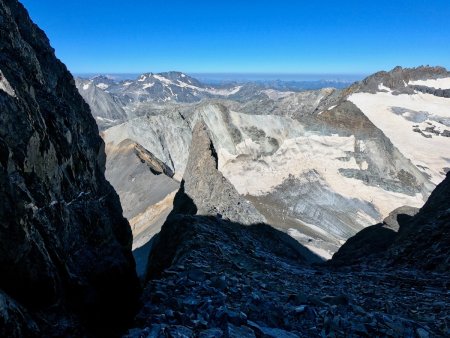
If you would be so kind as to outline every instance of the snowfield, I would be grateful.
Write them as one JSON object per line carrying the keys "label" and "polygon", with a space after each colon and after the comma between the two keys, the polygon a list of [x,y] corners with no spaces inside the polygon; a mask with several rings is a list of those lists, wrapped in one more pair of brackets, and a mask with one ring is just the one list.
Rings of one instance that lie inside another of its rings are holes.
{"label": "snowfield", "polygon": [[429,87],[439,89],[450,89],[450,78],[442,78],[438,79],[419,80],[415,81],[409,81],[408,85],[417,85]]}
{"label": "snowfield", "polygon": [[[424,130],[428,127],[432,127],[436,130],[450,130],[450,99],[419,93],[412,95],[394,95],[384,92],[374,94],[364,93],[353,94],[347,99],[356,105],[371,121],[376,126],[384,132],[394,145],[399,150],[418,167],[431,176],[431,181],[435,184],[441,183],[445,175],[444,168],[449,167],[450,147],[450,137],[439,136]],[[413,130],[421,130],[421,133]],[[426,82],[436,80],[427,80]]]}

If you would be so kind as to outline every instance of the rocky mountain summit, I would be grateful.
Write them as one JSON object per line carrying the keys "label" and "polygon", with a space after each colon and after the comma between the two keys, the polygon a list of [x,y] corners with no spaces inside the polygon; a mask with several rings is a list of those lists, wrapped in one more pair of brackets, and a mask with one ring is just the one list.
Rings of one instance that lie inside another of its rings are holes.
{"label": "rocky mountain summit", "polygon": [[62,63],[57,60],[46,36],[31,20],[22,5],[14,0],[1,0],[0,5],[0,265],[0,337],[82,336],[99,332],[115,335],[128,324],[136,307],[139,287],[131,251],[131,232],[127,221],[123,218],[119,198],[104,176],[105,164],[104,145],[88,106],[77,92],[73,78]]}
{"label": "rocky mountain summit", "polygon": [[[399,66],[389,71],[384,71],[378,72],[368,77],[362,81],[357,82],[344,91],[347,93],[352,92],[363,92],[376,93],[380,88],[380,84],[382,84],[385,90],[392,90],[396,95],[403,94],[414,94],[414,91],[421,87],[428,87],[426,86],[420,86],[421,83],[425,84],[425,81],[444,79],[448,79],[450,76],[450,72],[442,67],[438,67],[422,66],[414,68],[403,68]],[[443,89],[441,88],[433,88],[436,89]]]}
{"label": "rocky mountain summit", "polygon": [[[218,159],[216,151],[208,133],[206,125],[200,120],[194,128],[192,137],[193,142],[190,148],[190,154],[181,184],[181,189],[176,197],[174,207],[174,212],[178,212],[191,213],[201,215],[210,215],[244,224],[255,224],[265,222],[265,219],[249,201],[240,196],[234,187],[218,170]],[[186,200],[192,200],[189,206]]]}

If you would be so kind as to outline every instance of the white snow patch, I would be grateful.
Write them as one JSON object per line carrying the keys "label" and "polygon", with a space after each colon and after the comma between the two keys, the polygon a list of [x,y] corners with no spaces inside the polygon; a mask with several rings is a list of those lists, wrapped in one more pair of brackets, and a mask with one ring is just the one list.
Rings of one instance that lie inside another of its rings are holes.
{"label": "white snow patch", "polygon": [[96,85],[97,87],[103,90],[107,89],[109,86],[108,84],[104,83],[100,83]]}
{"label": "white snow patch", "polygon": [[150,88],[154,86],[154,83],[148,83],[143,85],[143,89],[145,89]]}
{"label": "white snow patch", "polygon": [[91,83],[88,83],[84,84],[82,88],[84,89],[82,90],[88,90],[89,88]]}
{"label": "white snow patch", "polygon": [[238,86],[231,88],[227,89],[205,88],[198,87],[179,80],[178,79],[176,83],[171,82],[171,84],[178,86],[178,87],[191,89],[195,91],[202,92],[206,92],[215,95],[223,96],[227,96],[232,95],[238,92],[242,87],[243,86]]}
{"label": "white snow patch", "polygon": [[123,82],[123,86],[128,86],[132,84],[134,82],[129,81],[124,83]]}
{"label": "white snow patch", "polygon": [[177,79],[177,83],[175,85],[180,87],[183,88],[187,88],[195,90],[197,90],[201,91],[203,89],[196,86],[190,85],[182,81],[178,80]]}
{"label": "white snow patch", "polygon": [[326,110],[331,110],[335,108],[337,105],[333,105],[331,106]]}
{"label": "white snow patch", "polygon": [[203,90],[214,95],[225,96],[227,96],[235,94],[243,87],[241,86],[237,86],[229,89],[223,89],[209,88]]}
{"label": "white snow patch", "polygon": [[5,92],[9,95],[13,97],[16,97],[15,91],[14,90],[0,69],[0,90],[4,91]]}
{"label": "white snow patch", "polygon": [[110,122],[112,123],[117,121],[118,120],[105,118],[103,117],[98,116],[94,118],[97,119],[95,120]]}
{"label": "white snow patch", "polygon": [[154,77],[152,78],[154,78],[160,81],[164,84],[169,85],[173,85],[174,83],[170,80],[162,76],[156,74],[152,76]]}
{"label": "white snow patch", "polygon": [[388,92],[389,92],[393,91],[388,87],[384,86],[384,85],[382,82],[380,85],[379,83],[378,89],[380,90],[384,90]]}
{"label": "white snow patch", "polygon": [[137,80],[140,82],[142,82],[146,80],[147,78],[147,76],[145,75],[141,75],[141,77]]}
{"label": "white snow patch", "polygon": [[408,84],[411,85],[417,85],[429,87],[437,89],[450,89],[450,77],[446,78],[432,79],[425,80],[409,81]]}
{"label": "white snow patch", "polygon": [[[347,99],[356,105],[372,122],[377,127],[383,131],[384,133],[399,150],[418,167],[423,166],[429,168],[432,176],[431,181],[435,184],[440,183],[444,177],[442,169],[450,166],[449,154],[450,146],[450,138],[439,136],[433,134],[431,138],[425,138],[419,133],[413,131],[414,126],[419,124],[404,118],[408,115],[401,115],[395,114],[392,110],[393,107],[399,107],[416,112],[426,112],[433,116],[433,120],[439,119],[446,120],[450,119],[450,99],[422,93],[410,95],[403,94],[399,95],[393,95],[390,93],[380,92],[375,94],[365,93],[359,93],[353,94]],[[434,120],[431,124],[438,125]],[[440,128],[445,128],[445,126],[440,126]]]}
{"label": "white snow patch", "polygon": [[368,168],[369,167],[367,162],[365,161],[364,160],[361,164],[360,168],[362,169],[360,170],[367,170]]}
{"label": "white snow patch", "polygon": [[359,148],[360,152],[364,152],[366,149],[366,145],[363,140],[359,140],[358,139],[357,144]]}

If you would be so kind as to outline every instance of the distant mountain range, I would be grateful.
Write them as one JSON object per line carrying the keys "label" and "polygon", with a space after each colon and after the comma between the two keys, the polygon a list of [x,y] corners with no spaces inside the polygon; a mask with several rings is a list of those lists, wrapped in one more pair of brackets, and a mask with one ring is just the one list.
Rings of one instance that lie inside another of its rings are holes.
{"label": "distant mountain range", "polygon": [[[105,140],[108,157],[106,174],[121,196],[126,216],[141,234],[153,234],[171,208],[171,203],[167,201],[183,178],[192,138],[192,128],[199,119],[205,121],[218,154],[219,169],[238,191],[259,209],[266,219],[324,257],[330,257],[345,240],[366,226],[382,221],[393,209],[405,205],[420,207],[436,184],[441,181],[450,165],[447,154],[450,147],[450,118],[447,99],[449,73],[444,68],[421,67],[413,69],[396,68],[389,72],[376,73],[343,89],[325,88],[314,90],[287,90],[278,81],[272,88],[256,83],[209,86],[181,72],[144,73],[135,81],[115,81],[105,77],[77,80],[78,90],[90,105]],[[169,184],[157,184],[165,175],[154,176],[151,172],[137,171],[140,161],[134,167],[127,164],[140,148],[148,151],[147,165],[160,161],[170,170]],[[124,180],[124,171],[136,181]],[[151,190],[153,199],[146,198]]]}
{"label": "distant mountain range", "polygon": [[272,89],[283,92],[277,95],[286,95],[292,92],[332,87],[337,88],[346,88],[352,83],[345,81],[325,80],[303,81],[262,80],[248,81],[224,81],[212,84],[203,83],[196,79],[181,72],[166,72],[164,73],[145,73],[132,80],[116,80],[111,77],[102,75],[86,78],[76,77],[76,84],[80,93],[89,104],[100,128],[104,129],[132,118],[147,114],[151,104],[189,103],[198,102],[207,99],[227,99],[241,101],[248,101],[257,97],[263,98],[270,94]]}

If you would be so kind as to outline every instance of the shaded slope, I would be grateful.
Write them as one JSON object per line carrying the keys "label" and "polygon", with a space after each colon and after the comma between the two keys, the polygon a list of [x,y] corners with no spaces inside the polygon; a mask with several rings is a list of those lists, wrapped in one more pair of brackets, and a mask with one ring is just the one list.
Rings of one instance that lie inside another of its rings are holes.
{"label": "shaded slope", "polygon": [[383,222],[368,227],[360,231],[355,235],[347,240],[343,246],[334,254],[330,263],[333,265],[348,265],[360,263],[365,260],[368,256],[383,253],[391,246],[399,235],[398,233],[418,211],[418,208],[405,207],[401,207],[394,210]]}
{"label": "shaded slope", "polygon": [[426,270],[450,271],[450,173],[447,173],[445,180],[437,186],[424,206],[419,212],[407,225],[404,231],[400,231],[399,236],[393,244],[388,253],[388,259],[395,264],[417,266]]}
{"label": "shaded slope", "polygon": [[[346,265],[356,263],[367,263],[387,266],[407,266],[427,270],[450,271],[449,253],[450,243],[450,176],[448,173],[446,179],[433,191],[425,205],[414,216],[404,217],[399,223],[398,233],[382,225],[375,225],[363,230],[348,240],[332,258],[330,265]],[[400,210],[401,214],[406,215],[405,211]]]}

